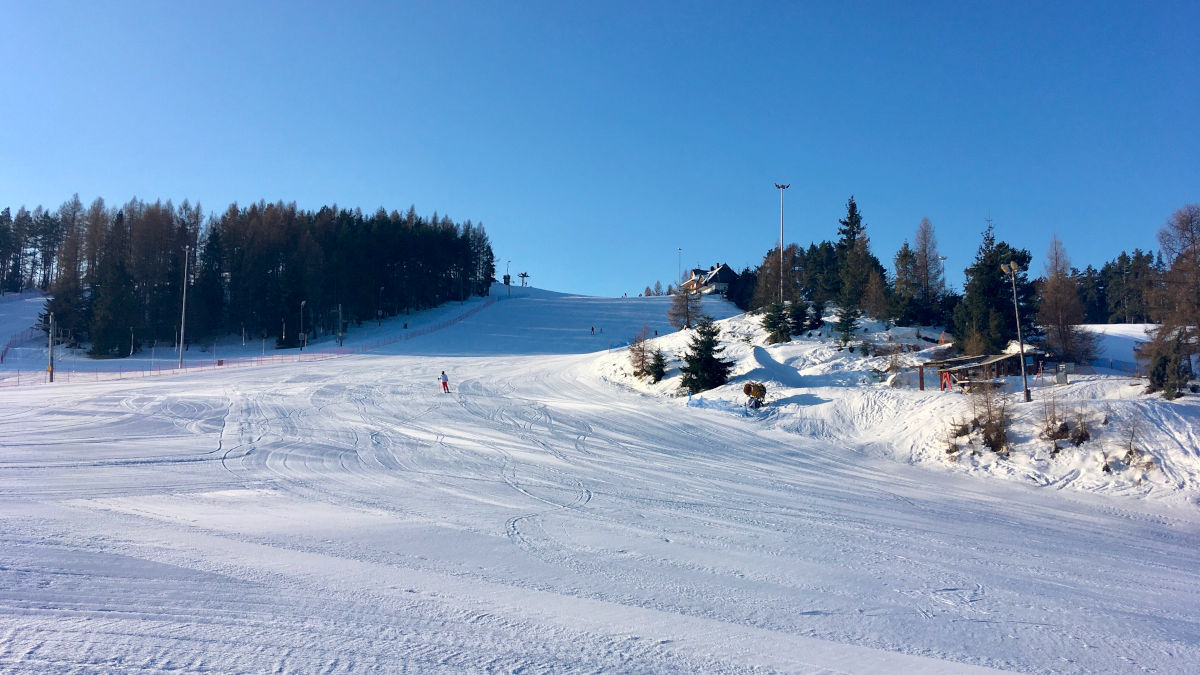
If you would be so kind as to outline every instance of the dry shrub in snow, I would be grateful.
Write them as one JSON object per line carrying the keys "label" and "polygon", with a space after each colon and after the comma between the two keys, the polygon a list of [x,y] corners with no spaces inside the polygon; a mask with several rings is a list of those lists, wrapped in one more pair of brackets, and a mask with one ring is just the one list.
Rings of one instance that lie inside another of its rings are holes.
{"label": "dry shrub in snow", "polygon": [[646,376],[649,371],[650,360],[651,354],[646,341],[649,334],[649,327],[644,325],[637,335],[634,337],[628,349],[629,350],[630,360],[634,375],[639,378]]}
{"label": "dry shrub in snow", "polygon": [[1076,446],[1080,446],[1085,442],[1091,439],[1091,434],[1089,426],[1082,402],[1081,401],[1076,413],[1075,426],[1070,432],[1070,439]]}
{"label": "dry shrub in snow", "polygon": [[984,386],[977,389],[970,395],[975,420],[979,427],[983,444],[996,453],[1004,456],[1008,455],[1008,434],[1012,421],[1006,396],[997,388]]}
{"label": "dry shrub in snow", "polygon": [[[1058,416],[1057,402],[1054,396],[1046,396],[1043,400],[1043,415],[1041,437],[1047,440],[1055,441],[1068,438],[1070,432],[1068,423]],[[1057,452],[1058,447],[1056,443],[1054,447]]]}

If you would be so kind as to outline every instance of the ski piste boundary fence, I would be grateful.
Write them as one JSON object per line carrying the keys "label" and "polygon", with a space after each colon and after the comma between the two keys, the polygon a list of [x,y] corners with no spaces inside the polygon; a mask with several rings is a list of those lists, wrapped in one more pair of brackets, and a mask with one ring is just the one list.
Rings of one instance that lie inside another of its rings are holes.
{"label": "ski piste boundary fence", "polygon": [[33,342],[39,338],[41,334],[36,328],[29,328],[10,337],[2,349],[0,349],[0,364],[2,364],[7,356],[11,348],[16,346]]}
{"label": "ski piste boundary fence", "polygon": [[[251,357],[213,358],[189,362],[180,367],[176,364],[156,365],[147,368],[127,369],[82,369],[70,367],[55,367],[53,384],[86,383],[185,374],[209,371],[282,364],[320,361],[370,352],[386,346],[425,336],[457,324],[500,301],[500,296],[489,296],[484,302],[463,313],[439,322],[418,327],[393,336],[342,347],[312,349],[286,354],[274,354]],[[49,373],[45,370],[17,370],[6,373],[0,370],[0,387],[49,384]],[[31,328],[9,340],[4,349],[6,354],[9,345],[21,344],[39,336],[38,329]],[[30,332],[30,338],[16,339]]]}

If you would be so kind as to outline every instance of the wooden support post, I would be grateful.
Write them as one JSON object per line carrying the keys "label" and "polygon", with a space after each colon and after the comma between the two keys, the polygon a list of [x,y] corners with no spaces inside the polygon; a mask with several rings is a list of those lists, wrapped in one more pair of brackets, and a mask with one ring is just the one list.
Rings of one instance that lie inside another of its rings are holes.
{"label": "wooden support post", "polygon": [[919,390],[924,392],[924,368],[923,364],[918,366],[919,378]]}

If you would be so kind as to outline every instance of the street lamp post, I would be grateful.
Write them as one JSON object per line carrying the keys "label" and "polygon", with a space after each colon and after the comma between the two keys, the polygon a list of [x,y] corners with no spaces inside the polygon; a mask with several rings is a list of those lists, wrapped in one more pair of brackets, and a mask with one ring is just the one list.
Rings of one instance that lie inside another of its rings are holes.
{"label": "street lamp post", "polygon": [[1024,398],[1025,402],[1031,402],[1031,394],[1027,382],[1024,347],[1020,324],[1019,306],[1018,303],[1015,282],[1015,275],[1020,269],[1014,260],[1006,265],[1002,263],[1001,268],[1002,272],[1009,274],[1012,283],[1014,311],[1016,319],[1020,358],[1020,363],[1023,387]]}
{"label": "street lamp post", "polygon": [[780,306],[783,307],[783,253],[784,245],[783,222],[784,190],[790,187],[790,184],[783,185],[776,183],[774,187],[780,190],[780,235],[779,239],[780,253],[779,276],[780,300]]}
{"label": "street lamp post", "polygon": [[187,283],[188,275],[188,265],[190,246],[185,246],[185,259],[183,267],[183,284],[181,316],[180,331],[179,355],[178,368],[183,368],[185,330],[186,316]]}
{"label": "street lamp post", "polygon": [[677,279],[676,284],[678,284],[682,281],[681,262],[682,248],[677,246]]}
{"label": "street lamp post", "polygon": [[50,311],[48,319],[48,344],[49,358],[47,370],[48,374],[48,381],[53,384],[54,380],[54,313]]}

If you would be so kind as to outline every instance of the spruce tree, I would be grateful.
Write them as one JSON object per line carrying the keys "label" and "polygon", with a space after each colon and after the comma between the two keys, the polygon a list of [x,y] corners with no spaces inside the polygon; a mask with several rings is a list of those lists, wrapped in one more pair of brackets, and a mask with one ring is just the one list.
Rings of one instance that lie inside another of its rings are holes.
{"label": "spruce tree", "polygon": [[806,325],[806,330],[819,330],[824,324],[824,318],[826,306],[824,300],[815,299],[809,309],[808,318]]}
{"label": "spruce tree", "polygon": [[727,380],[733,363],[719,357],[724,348],[718,344],[719,329],[709,317],[703,317],[696,327],[696,333],[689,345],[688,352],[683,355],[684,365],[680,368],[682,375],[681,386],[693,394],[723,385]]}
{"label": "spruce tree", "polygon": [[795,301],[788,308],[787,316],[790,332],[794,335],[799,335],[803,333],[807,326],[809,315],[809,304],[804,301]]}
{"label": "spruce tree", "polygon": [[919,284],[915,255],[906,239],[893,259],[894,273],[893,312],[900,324],[922,323],[918,320],[917,299]]}
{"label": "spruce tree", "polygon": [[858,325],[858,322],[861,317],[861,310],[853,303],[840,304],[836,311],[837,320],[834,327],[839,335],[843,345],[847,344],[850,340]]}
{"label": "spruce tree", "polygon": [[769,344],[776,344],[790,341],[791,327],[784,309],[777,301],[768,305],[762,320],[762,325],[768,334],[767,339]]}
{"label": "spruce tree", "polygon": [[666,360],[664,352],[660,348],[656,348],[651,351],[650,363],[647,370],[651,383],[657,383],[661,381],[665,375],[666,371]]}
{"label": "spruce tree", "polygon": [[727,298],[743,311],[750,311],[757,282],[758,276],[757,272],[749,267],[745,267],[731,284],[726,294]]}
{"label": "spruce tree", "polygon": [[[1001,270],[1001,266],[1015,262],[1021,270],[1027,269],[1032,256],[1025,249],[1015,249],[1004,242],[995,242],[994,227],[989,222],[973,264],[965,270],[966,280],[964,297],[955,309],[953,314],[955,346],[969,354],[996,354],[1003,350],[1017,335],[1011,281]],[[1017,275],[1016,284],[1022,324],[1022,332],[1025,338],[1034,334],[1033,288],[1022,270]]]}

